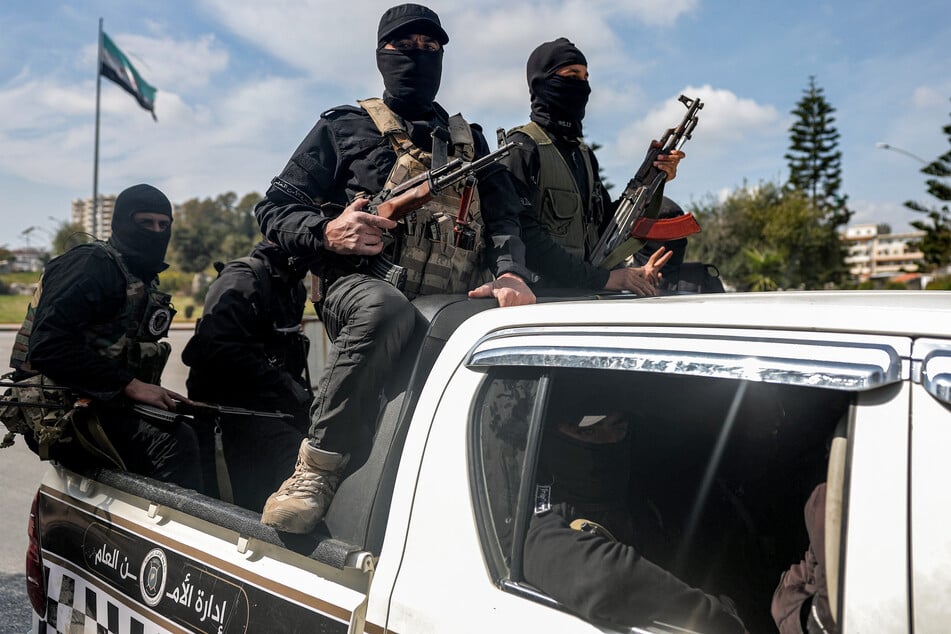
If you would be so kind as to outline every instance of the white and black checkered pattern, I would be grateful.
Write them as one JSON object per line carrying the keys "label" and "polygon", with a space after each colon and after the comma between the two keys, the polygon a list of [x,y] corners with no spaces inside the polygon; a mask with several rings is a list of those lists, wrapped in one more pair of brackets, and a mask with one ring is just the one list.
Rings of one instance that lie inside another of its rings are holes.
{"label": "white and black checkered pattern", "polygon": [[161,634],[168,632],[130,609],[120,602],[114,600],[99,588],[87,582],[82,578],[55,564],[45,562],[44,568],[47,592],[47,617],[38,621],[35,631],[39,634]]}

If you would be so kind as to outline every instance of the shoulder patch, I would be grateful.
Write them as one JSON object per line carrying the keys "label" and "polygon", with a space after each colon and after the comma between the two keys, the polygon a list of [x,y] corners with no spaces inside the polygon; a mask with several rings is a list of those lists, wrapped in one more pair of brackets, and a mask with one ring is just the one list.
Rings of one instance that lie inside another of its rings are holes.
{"label": "shoulder patch", "polygon": [[536,485],[534,499],[534,513],[537,515],[549,511],[551,508],[551,485]]}

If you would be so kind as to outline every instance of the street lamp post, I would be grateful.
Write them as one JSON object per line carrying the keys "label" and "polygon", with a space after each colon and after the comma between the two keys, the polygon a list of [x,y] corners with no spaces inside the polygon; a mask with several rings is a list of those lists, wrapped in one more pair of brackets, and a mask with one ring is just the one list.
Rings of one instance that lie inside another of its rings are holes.
{"label": "street lamp post", "polygon": [[929,165],[929,162],[917,155],[909,151],[884,142],[877,142],[875,147],[882,149],[891,150],[907,156],[925,165]]}

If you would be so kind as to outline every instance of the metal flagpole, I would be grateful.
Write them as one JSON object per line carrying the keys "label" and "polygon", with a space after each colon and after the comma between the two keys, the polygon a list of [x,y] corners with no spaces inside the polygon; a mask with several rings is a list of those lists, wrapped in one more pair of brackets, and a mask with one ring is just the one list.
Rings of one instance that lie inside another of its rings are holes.
{"label": "metal flagpole", "polygon": [[95,125],[94,171],[93,180],[93,191],[92,224],[93,234],[95,238],[100,239],[98,223],[98,169],[99,147],[100,105],[101,79],[103,19],[100,16],[99,23],[97,48],[96,73],[96,102]]}

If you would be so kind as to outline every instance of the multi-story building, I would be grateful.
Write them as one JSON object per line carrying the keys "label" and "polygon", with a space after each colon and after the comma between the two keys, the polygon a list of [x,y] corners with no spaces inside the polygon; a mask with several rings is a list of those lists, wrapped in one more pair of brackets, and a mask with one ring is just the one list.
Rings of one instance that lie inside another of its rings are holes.
{"label": "multi-story building", "polygon": [[98,208],[94,214],[92,197],[84,199],[75,199],[72,203],[72,223],[81,225],[85,232],[101,240],[107,240],[111,235],[111,223],[116,195],[98,195],[99,203]]}
{"label": "multi-story building", "polygon": [[922,231],[912,231],[904,233],[891,233],[887,225],[863,224],[847,227],[842,237],[847,249],[846,263],[850,269],[850,276],[859,281],[887,278],[904,273],[918,272],[924,256],[922,252],[912,245],[926,234]]}

